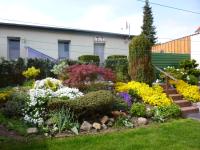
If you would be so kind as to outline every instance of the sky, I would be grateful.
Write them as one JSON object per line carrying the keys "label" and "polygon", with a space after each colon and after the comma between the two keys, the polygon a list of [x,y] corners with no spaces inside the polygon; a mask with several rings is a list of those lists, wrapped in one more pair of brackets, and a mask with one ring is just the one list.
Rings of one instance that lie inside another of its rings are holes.
{"label": "sky", "polygon": [[[111,32],[128,34],[129,32],[126,28],[126,22],[130,23],[130,34],[137,35],[141,33],[141,29],[143,16],[143,9],[144,3],[140,1],[136,0],[67,0],[0,0],[0,22],[14,22],[26,24],[37,24],[49,26],[56,26],[70,28],[74,28],[92,30]],[[158,42],[164,42],[173,39],[188,35],[193,34],[196,29],[200,26],[200,14],[195,14],[191,13],[167,8],[151,4],[152,9],[154,18],[154,26],[155,24],[158,40]],[[152,2],[175,7],[193,11],[200,13],[200,0],[149,0]]]}

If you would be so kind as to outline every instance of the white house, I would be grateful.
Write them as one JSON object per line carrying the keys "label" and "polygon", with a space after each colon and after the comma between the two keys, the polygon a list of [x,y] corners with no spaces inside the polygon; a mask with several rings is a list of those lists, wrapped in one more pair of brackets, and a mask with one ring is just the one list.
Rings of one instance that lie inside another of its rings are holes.
{"label": "white house", "polygon": [[3,57],[7,59],[15,59],[19,57],[26,58],[30,56],[28,49],[31,49],[55,59],[69,58],[70,59],[77,59],[80,55],[91,54],[99,55],[102,62],[107,56],[115,54],[119,54],[128,55],[128,49],[129,39],[130,39],[129,35],[123,34],[94,31],[92,31],[75,29],[55,27],[40,26],[32,25],[19,24],[9,23],[0,23],[0,57]]}

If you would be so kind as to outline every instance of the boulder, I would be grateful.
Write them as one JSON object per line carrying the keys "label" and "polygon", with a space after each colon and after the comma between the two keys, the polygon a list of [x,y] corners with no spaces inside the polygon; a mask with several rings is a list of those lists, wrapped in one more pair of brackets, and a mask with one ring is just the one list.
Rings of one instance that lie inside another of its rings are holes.
{"label": "boulder", "polygon": [[122,116],[127,116],[125,112],[117,111],[113,111],[111,112],[114,118],[116,118]]}
{"label": "boulder", "polygon": [[84,131],[90,131],[92,127],[92,126],[89,122],[85,121],[81,124],[81,125],[80,129]]}
{"label": "boulder", "polygon": [[137,123],[140,127],[140,125],[145,125],[149,122],[148,121],[146,118],[140,117],[137,119]]}
{"label": "boulder", "polygon": [[101,128],[101,124],[99,123],[94,122],[92,126],[94,128],[97,130],[100,130]]}
{"label": "boulder", "polygon": [[104,124],[101,125],[102,129],[106,130],[108,127]]}
{"label": "boulder", "polygon": [[108,116],[104,116],[100,121],[102,124],[106,124],[109,120],[109,117]]}
{"label": "boulder", "polygon": [[27,131],[28,134],[34,134],[38,132],[38,129],[35,127],[31,128],[28,128]]}

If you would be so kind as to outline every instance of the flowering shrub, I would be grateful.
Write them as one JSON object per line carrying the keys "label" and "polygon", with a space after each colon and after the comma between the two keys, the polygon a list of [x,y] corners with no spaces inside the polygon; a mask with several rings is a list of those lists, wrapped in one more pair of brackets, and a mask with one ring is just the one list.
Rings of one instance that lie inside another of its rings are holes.
{"label": "flowering shrub", "polygon": [[196,102],[200,101],[200,96],[199,87],[194,85],[191,85],[187,83],[182,80],[177,80],[179,81],[170,81],[170,83],[175,85],[178,92],[183,95],[184,98],[189,101]]}
{"label": "flowering shrub", "polygon": [[66,72],[69,76],[69,79],[63,81],[68,85],[74,86],[73,85],[85,84],[85,83],[97,80],[113,81],[115,78],[115,76],[111,69],[107,69],[102,67],[99,67],[95,65],[88,64],[88,65],[83,64],[81,65],[74,65],[67,68]]}
{"label": "flowering shrub", "polygon": [[128,105],[130,107],[132,103],[132,100],[130,99],[132,99],[130,95],[129,94],[125,92],[121,92],[120,94],[119,92],[119,96],[123,98],[123,99]]}
{"label": "flowering shrub", "polygon": [[69,66],[66,61],[61,61],[60,63],[53,66],[53,69],[51,69],[51,73],[52,72],[56,75],[57,75],[58,78],[62,80],[66,78],[66,76],[64,72],[67,67]]}
{"label": "flowering shrub", "polygon": [[78,89],[72,88],[64,87],[60,81],[60,80],[55,79],[51,78],[47,78],[45,79],[36,81],[34,85],[34,88],[29,90],[29,94],[30,98],[29,101],[26,102],[26,106],[24,114],[25,114],[24,119],[26,121],[34,124],[41,125],[43,124],[45,116],[45,106],[50,98],[55,98],[55,97],[67,99],[74,99],[83,95]]}
{"label": "flowering shrub", "polygon": [[27,70],[22,72],[23,76],[24,76],[28,79],[33,79],[37,76],[39,75],[40,71],[40,69],[36,69],[33,65],[32,67],[27,69]]}
{"label": "flowering shrub", "polygon": [[145,104],[146,103],[155,106],[159,106],[170,105],[172,102],[167,96],[166,94],[162,92],[162,88],[157,85],[152,86],[154,87],[150,87],[147,84],[134,81],[130,81],[132,82],[124,83],[120,82],[116,83],[115,87],[116,91],[121,92],[128,92],[129,90],[133,90],[137,92],[137,94],[141,97]]}

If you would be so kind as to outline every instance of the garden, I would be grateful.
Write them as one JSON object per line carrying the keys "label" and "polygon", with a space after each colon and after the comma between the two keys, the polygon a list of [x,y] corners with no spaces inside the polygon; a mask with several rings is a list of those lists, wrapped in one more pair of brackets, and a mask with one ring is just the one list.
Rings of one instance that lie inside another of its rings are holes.
{"label": "garden", "polygon": [[[151,63],[151,54],[149,41],[142,34],[131,41],[129,51],[129,57],[122,55],[112,55],[107,57],[104,66],[99,65],[99,57],[94,55],[83,55],[79,57],[77,61],[71,60],[63,60],[56,62],[52,62],[48,60],[36,59],[21,59],[9,61],[2,58],[0,62],[0,76],[1,80],[0,99],[0,133],[2,133],[1,142],[6,142],[6,138],[23,139],[37,139],[55,137],[63,137],[102,133],[141,127],[157,123],[158,124],[176,119],[181,118],[181,111],[180,106],[174,103],[172,98],[169,97],[161,85],[165,80],[164,75],[156,71],[154,67]],[[172,66],[162,69],[178,80],[170,80],[170,84],[188,101],[195,103],[200,101],[200,93],[197,85],[199,80],[200,70],[196,68],[199,66],[193,59],[180,62],[179,69]]]}

